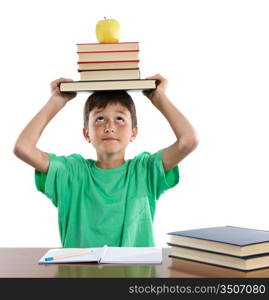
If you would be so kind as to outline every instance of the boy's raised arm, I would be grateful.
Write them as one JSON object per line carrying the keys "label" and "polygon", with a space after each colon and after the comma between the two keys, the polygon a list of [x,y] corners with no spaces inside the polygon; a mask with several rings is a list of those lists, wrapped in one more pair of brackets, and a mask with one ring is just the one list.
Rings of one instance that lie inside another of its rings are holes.
{"label": "boy's raised arm", "polygon": [[159,74],[157,74],[147,79],[157,79],[157,85],[156,89],[151,92],[144,92],[144,95],[148,97],[154,106],[162,113],[169,123],[172,129],[175,134],[177,139],[175,143],[168,147],[164,149],[162,155],[162,159],[165,172],[173,168],[183,159],[198,146],[198,139],[195,130],[187,119],[175,106],[168,98],[165,93],[166,88],[167,84],[167,80]]}
{"label": "boy's raised arm", "polygon": [[17,140],[13,151],[16,156],[43,173],[47,172],[49,164],[49,158],[47,153],[40,150],[36,147],[36,145],[43,131],[52,118],[64,107],[67,102],[76,96],[76,93],[64,93],[60,92],[60,83],[63,82],[73,81],[70,79],[60,78],[50,83],[51,89],[51,96],[49,100],[45,105],[34,117],[23,130],[19,136]]}

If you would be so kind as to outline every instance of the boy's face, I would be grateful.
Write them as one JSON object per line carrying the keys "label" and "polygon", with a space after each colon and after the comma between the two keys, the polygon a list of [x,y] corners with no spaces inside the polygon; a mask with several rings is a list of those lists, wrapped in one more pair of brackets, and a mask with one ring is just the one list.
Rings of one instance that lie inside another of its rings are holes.
{"label": "boy's face", "polygon": [[95,108],[90,112],[89,117],[89,127],[83,129],[83,133],[86,140],[92,143],[98,154],[102,155],[105,154],[122,154],[124,157],[125,149],[130,141],[134,140],[137,134],[137,128],[132,128],[132,124],[131,115],[128,109],[117,102],[116,104],[109,104],[104,108]]}

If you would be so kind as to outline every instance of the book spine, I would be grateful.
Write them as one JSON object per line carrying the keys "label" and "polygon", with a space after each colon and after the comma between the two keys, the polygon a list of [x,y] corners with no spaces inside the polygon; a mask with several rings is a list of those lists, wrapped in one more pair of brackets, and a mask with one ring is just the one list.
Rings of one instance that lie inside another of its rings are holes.
{"label": "book spine", "polygon": [[121,68],[123,69],[87,69],[83,70],[79,69],[76,71],[80,72],[84,72],[97,71],[111,71],[118,70],[122,71],[127,70],[139,70],[139,68],[123,68],[125,69]]}
{"label": "book spine", "polygon": [[[120,80],[116,79],[112,79],[110,80],[89,80],[83,81],[83,83],[90,82],[114,82],[131,81],[136,81],[140,82],[143,81],[154,82],[154,84],[156,80],[154,79],[122,79]],[[66,86],[71,84],[71,85],[75,83],[79,83],[82,81],[76,80],[78,81],[62,82],[61,85],[65,85]]]}
{"label": "book spine", "polygon": [[112,50],[108,51],[77,51],[78,54],[87,53],[113,53],[117,52],[115,53],[130,52],[139,52],[139,50]]}
{"label": "book spine", "polygon": [[100,257],[99,263],[101,263],[103,260],[106,254],[108,247],[106,244],[103,248],[103,251]]}
{"label": "book spine", "polygon": [[104,69],[100,70],[80,70],[80,72],[87,72],[85,71],[90,72],[99,72],[101,73],[103,71],[112,71],[110,72],[117,71],[132,70],[139,70],[139,68],[131,68],[127,69],[123,69],[125,70],[121,69],[114,69],[102,70]]}
{"label": "book spine", "polygon": [[105,63],[115,63],[130,62],[139,62],[139,60],[104,60],[100,61],[79,61],[76,63],[81,64],[87,64],[94,63],[92,64],[96,63],[100,64]]}
{"label": "book spine", "polygon": [[75,45],[98,45],[107,44],[111,45],[116,44],[138,44],[138,42],[119,42],[117,43],[78,43]]}

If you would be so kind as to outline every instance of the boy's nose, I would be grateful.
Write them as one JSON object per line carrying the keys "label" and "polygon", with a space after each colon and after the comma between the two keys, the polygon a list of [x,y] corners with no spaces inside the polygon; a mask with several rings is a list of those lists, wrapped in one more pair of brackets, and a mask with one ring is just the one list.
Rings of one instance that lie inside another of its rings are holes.
{"label": "boy's nose", "polygon": [[109,133],[110,132],[114,133],[114,128],[110,127],[106,127],[104,131],[105,133]]}
{"label": "boy's nose", "polygon": [[105,130],[105,133],[114,132],[115,131],[114,126],[114,125],[110,122],[106,124],[105,128],[104,132]]}

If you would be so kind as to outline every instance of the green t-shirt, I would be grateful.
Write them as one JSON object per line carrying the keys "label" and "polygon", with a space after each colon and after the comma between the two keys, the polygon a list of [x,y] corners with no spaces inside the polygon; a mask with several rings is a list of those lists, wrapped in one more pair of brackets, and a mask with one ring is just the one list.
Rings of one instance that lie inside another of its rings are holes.
{"label": "green t-shirt", "polygon": [[139,247],[154,246],[153,223],[156,201],[164,191],[176,185],[179,180],[179,171],[177,166],[165,173],[162,162],[162,150],[154,154],[143,152],[132,159],[126,160],[124,164],[119,167],[110,169],[101,169],[96,166],[96,161],[91,159],[84,159],[80,154],[73,154],[69,156],[57,156],[48,152],[50,162],[48,172],[44,174],[35,169],[35,181],[37,189],[49,197],[58,209],[58,221],[62,247],[101,247],[105,245],[112,246]]}

